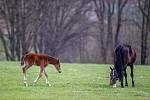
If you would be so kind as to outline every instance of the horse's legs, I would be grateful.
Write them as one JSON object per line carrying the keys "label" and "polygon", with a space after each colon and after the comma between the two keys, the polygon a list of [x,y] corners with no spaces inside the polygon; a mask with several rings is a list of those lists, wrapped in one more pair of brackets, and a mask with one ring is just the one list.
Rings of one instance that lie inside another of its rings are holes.
{"label": "horse's legs", "polygon": [[49,84],[47,71],[46,66],[44,69],[44,73],[46,81],[46,84],[49,86],[51,86],[51,84]]}
{"label": "horse's legs", "polygon": [[127,74],[126,70],[127,66],[125,69],[125,86],[128,86],[127,78]]}
{"label": "horse's legs", "polygon": [[130,65],[131,71],[131,75],[132,83],[132,87],[136,86],[134,84],[134,75],[133,70],[134,66],[132,65]]}
{"label": "horse's legs", "polygon": [[124,78],[122,74],[121,79],[121,88],[124,88],[123,79]]}
{"label": "horse's legs", "polygon": [[42,75],[44,69],[40,67],[40,69],[39,73],[37,77],[34,81],[33,85],[37,84],[36,83]]}
{"label": "horse's legs", "polygon": [[28,86],[27,81],[27,77],[26,72],[28,68],[28,66],[24,65],[24,67],[22,68],[24,76],[24,82],[25,86]]}
{"label": "horse's legs", "polygon": [[125,71],[124,67],[125,69],[124,64],[121,71],[121,88],[124,88],[123,80],[124,78]]}

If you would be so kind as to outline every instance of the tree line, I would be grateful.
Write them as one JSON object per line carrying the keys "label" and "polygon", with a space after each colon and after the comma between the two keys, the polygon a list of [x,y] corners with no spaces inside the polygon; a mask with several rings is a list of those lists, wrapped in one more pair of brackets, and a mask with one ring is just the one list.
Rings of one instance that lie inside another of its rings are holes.
{"label": "tree line", "polygon": [[[150,47],[149,43],[150,25],[150,1],[148,0],[92,0],[0,0],[0,38],[4,49],[4,53],[7,60],[10,61],[20,60],[21,56],[25,54],[28,51],[32,51],[36,53],[44,53],[48,54],[52,56],[61,57],[62,61],[71,62],[84,62],[107,63],[113,63],[113,53],[115,46],[123,42],[132,45],[137,48],[139,55],[140,61],[137,63],[145,64],[148,62],[149,58]],[[130,37],[134,37],[141,43],[137,45],[137,44],[133,42],[134,38],[131,39]],[[137,35],[132,36],[133,32]],[[92,50],[96,50],[94,54]],[[128,39],[124,39],[125,36]]]}

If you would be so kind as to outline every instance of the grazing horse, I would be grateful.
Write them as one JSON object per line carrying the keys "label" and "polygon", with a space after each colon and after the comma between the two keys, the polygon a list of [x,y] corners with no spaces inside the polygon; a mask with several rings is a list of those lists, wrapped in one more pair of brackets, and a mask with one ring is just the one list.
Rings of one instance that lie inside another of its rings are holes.
{"label": "grazing horse", "polygon": [[59,59],[57,59],[53,57],[51,57],[45,54],[40,54],[28,53],[24,55],[21,59],[21,65],[24,65],[22,69],[23,70],[24,78],[24,82],[25,86],[28,86],[27,81],[27,69],[28,69],[33,65],[35,65],[40,66],[40,70],[38,75],[36,79],[34,80],[33,85],[37,84],[36,83],[42,75],[43,71],[46,79],[46,84],[50,86],[51,86],[49,83],[48,79],[48,75],[46,70],[46,66],[49,64],[51,64],[55,66],[56,70],[60,73],[61,73],[61,71]]}
{"label": "grazing horse", "polygon": [[116,87],[116,80],[117,82],[118,78],[121,83],[121,87],[124,88],[123,79],[125,75],[125,86],[128,86],[127,78],[127,74],[126,70],[127,66],[130,66],[131,71],[132,87],[136,86],[134,84],[134,78],[133,80],[134,76],[133,70],[134,66],[133,65],[136,59],[136,53],[135,49],[132,49],[130,45],[118,45],[115,50],[115,56],[114,60],[115,60],[114,64],[114,68],[112,68],[110,67],[111,70],[110,75],[110,85],[113,85],[113,87]]}

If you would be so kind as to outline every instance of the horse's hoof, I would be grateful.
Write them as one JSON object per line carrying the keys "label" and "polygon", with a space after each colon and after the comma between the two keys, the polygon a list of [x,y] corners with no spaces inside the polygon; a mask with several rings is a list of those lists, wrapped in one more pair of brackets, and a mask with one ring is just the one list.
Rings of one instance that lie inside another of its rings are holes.
{"label": "horse's hoof", "polygon": [[128,87],[128,84],[124,85],[127,87]]}
{"label": "horse's hoof", "polygon": [[132,85],[133,89],[135,86],[136,85]]}
{"label": "horse's hoof", "polygon": [[121,86],[121,88],[124,88],[124,86]]}
{"label": "horse's hoof", "polygon": [[113,88],[116,88],[116,84],[115,85],[114,83]]}

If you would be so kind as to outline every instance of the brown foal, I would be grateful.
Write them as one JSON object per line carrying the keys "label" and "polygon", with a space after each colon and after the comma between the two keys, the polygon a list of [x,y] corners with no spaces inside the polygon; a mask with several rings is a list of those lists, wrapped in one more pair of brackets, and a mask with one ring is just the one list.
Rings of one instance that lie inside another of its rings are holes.
{"label": "brown foal", "polygon": [[60,73],[61,73],[60,63],[59,59],[57,59],[53,57],[51,57],[45,54],[40,54],[28,53],[24,55],[21,60],[21,65],[23,65],[23,68],[22,68],[24,76],[24,82],[25,86],[28,86],[27,81],[27,70],[33,65],[35,65],[40,66],[40,70],[38,75],[36,79],[34,80],[33,85],[37,84],[36,83],[42,75],[43,71],[46,79],[46,83],[48,86],[52,86],[50,84],[49,85],[48,76],[46,68],[48,64],[51,64],[55,66],[56,70]]}

